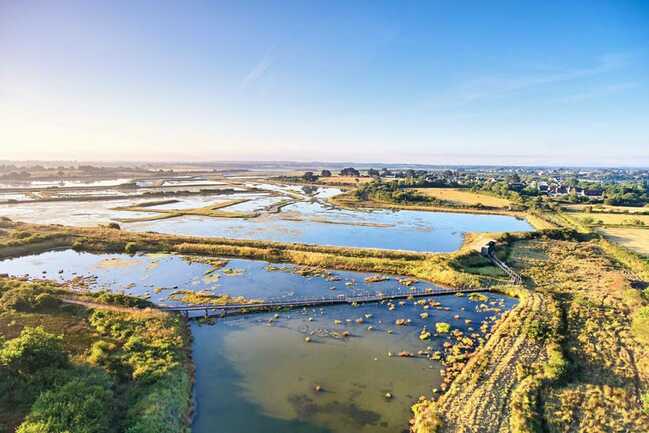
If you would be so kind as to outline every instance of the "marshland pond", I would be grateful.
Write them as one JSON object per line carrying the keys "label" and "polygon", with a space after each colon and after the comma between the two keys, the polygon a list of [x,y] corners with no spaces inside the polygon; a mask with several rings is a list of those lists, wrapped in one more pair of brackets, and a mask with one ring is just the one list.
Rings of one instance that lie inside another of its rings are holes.
{"label": "marshland pond", "polygon": [[[515,306],[516,300],[502,295],[485,293],[478,296],[442,296],[353,306],[346,305],[271,312],[192,322],[193,358],[196,368],[194,433],[241,433],[300,433],[401,432],[407,427],[410,405],[421,395],[428,395],[443,382],[442,367],[437,355],[460,335],[480,341],[498,316]],[[72,250],[61,250],[0,261],[0,273],[58,280],[74,289],[109,290],[145,297],[159,305],[181,305],[192,300],[187,294],[198,293],[205,299],[219,299],[224,295],[247,300],[294,299],[341,294],[356,294],[433,287],[430,283],[391,276],[352,272],[317,270],[291,265],[239,259],[206,260],[174,255],[140,255],[79,253]],[[437,323],[450,324],[449,332],[437,332]]]}

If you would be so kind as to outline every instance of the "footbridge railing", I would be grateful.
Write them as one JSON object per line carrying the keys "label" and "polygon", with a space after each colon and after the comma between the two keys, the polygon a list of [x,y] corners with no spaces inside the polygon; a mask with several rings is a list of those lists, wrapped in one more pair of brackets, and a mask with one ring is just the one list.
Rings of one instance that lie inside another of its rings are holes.
{"label": "footbridge railing", "polygon": [[388,291],[359,294],[342,294],[335,296],[328,296],[304,298],[269,300],[253,303],[220,305],[210,304],[174,306],[161,307],[163,311],[179,312],[188,317],[193,312],[202,312],[205,317],[214,316],[224,316],[228,314],[238,314],[280,309],[290,309],[345,304],[359,304],[420,297],[448,295],[486,291],[482,288],[437,288],[419,288],[406,290],[400,289]]}

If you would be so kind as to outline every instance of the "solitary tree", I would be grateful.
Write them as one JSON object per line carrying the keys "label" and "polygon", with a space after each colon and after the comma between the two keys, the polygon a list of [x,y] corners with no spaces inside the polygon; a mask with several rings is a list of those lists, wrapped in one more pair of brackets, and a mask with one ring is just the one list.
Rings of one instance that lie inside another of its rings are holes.
{"label": "solitary tree", "polygon": [[345,168],[340,171],[340,175],[343,176],[356,177],[360,176],[360,172],[356,169],[352,167],[349,167]]}
{"label": "solitary tree", "polygon": [[317,180],[318,178],[319,177],[312,172],[310,171],[306,171],[303,176],[304,180],[308,181],[309,182],[313,182]]}

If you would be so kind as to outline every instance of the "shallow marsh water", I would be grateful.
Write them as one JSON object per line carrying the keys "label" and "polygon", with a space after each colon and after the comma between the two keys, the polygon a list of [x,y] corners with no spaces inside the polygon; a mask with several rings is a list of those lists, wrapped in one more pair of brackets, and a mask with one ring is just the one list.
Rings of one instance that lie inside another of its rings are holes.
{"label": "shallow marsh water", "polygon": [[[467,297],[449,296],[394,302],[392,308],[385,302],[354,307],[345,305],[249,315],[216,320],[213,325],[192,322],[193,357],[196,368],[195,390],[197,410],[193,426],[194,433],[394,433],[406,429],[410,405],[421,395],[429,395],[441,380],[439,363],[424,356],[404,358],[387,355],[406,351],[414,354],[442,350],[446,335],[433,335],[426,341],[419,340],[419,333],[425,327],[433,332],[436,322],[445,322],[465,333],[478,332],[481,322],[498,313],[485,309],[485,305],[495,305],[501,312],[513,307],[515,299],[488,293],[489,301],[471,301]],[[136,295],[149,295],[154,302],[164,304],[174,288],[259,298],[328,296],[332,294],[373,292],[405,287],[394,276],[377,283],[365,283],[366,273],[333,271],[315,276],[297,275],[294,265],[274,265],[261,261],[232,259],[222,268],[214,269],[208,264],[191,262],[180,256],[162,255],[91,254],[62,250],[0,261],[0,272],[18,276],[28,274],[33,278],[45,277],[66,281],[76,276],[85,276],[91,289],[107,288]],[[395,319],[410,319],[408,326],[396,326]],[[431,287],[430,283],[418,281],[412,287]],[[439,302],[441,306],[432,306],[427,301]],[[323,389],[315,392],[316,384]]]}
{"label": "shallow marsh water", "polygon": [[[265,190],[281,195],[273,196],[241,193],[191,197],[173,197],[179,202],[151,207],[151,210],[187,209],[239,198],[250,198],[247,202],[227,207],[223,211],[257,212],[286,200],[295,200],[296,192],[305,198],[301,201],[288,205],[276,213],[264,213],[256,218],[220,218],[196,216],[188,216],[154,221],[122,223],[123,229],[137,231],[150,231],[172,234],[206,236],[343,246],[438,252],[448,252],[456,250],[462,245],[464,232],[500,232],[529,231],[533,228],[525,221],[511,216],[401,210],[385,210],[341,209],[330,206],[322,199],[341,193],[338,188],[316,188],[306,189],[293,185],[283,186],[264,184],[250,184],[246,186]],[[146,200],[140,198],[99,202],[66,202],[11,204],[0,208],[2,214],[18,221],[86,226],[109,222],[117,218],[151,217],[156,214],[141,212],[115,211],[114,207],[132,205]]]}
{"label": "shallow marsh water", "polygon": [[531,231],[532,227],[525,221],[509,216],[416,211],[360,211],[331,209],[319,203],[305,203],[301,202],[285,207],[280,213],[251,219],[185,217],[149,222],[134,223],[127,226],[128,230],[179,234],[302,243],[325,245],[439,252],[449,252],[459,249],[465,232]]}

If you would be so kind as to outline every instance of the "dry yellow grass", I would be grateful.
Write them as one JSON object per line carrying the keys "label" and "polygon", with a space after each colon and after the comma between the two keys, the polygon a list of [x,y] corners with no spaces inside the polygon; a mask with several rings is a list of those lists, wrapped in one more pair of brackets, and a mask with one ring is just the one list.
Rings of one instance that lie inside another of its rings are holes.
{"label": "dry yellow grass", "polygon": [[497,208],[507,208],[511,203],[509,200],[485,194],[476,193],[471,191],[451,188],[420,188],[415,191],[433,198],[453,202],[465,206],[475,206],[479,205]]}
{"label": "dry yellow grass", "polygon": [[593,213],[583,212],[566,212],[564,215],[577,221],[583,223],[592,220],[594,224],[615,225],[632,225],[638,220],[649,226],[649,215],[641,215],[619,214],[592,212]]}
{"label": "dry yellow grass", "polygon": [[578,212],[582,212],[589,208],[593,209],[593,213],[598,212],[615,212],[638,213],[649,212],[649,207],[638,207],[622,206],[618,206],[599,204],[594,205],[584,204],[573,204],[561,206],[566,210]]}
{"label": "dry yellow grass", "polygon": [[626,228],[611,227],[607,228],[604,228],[599,231],[609,240],[640,254],[649,256],[649,230],[641,228],[631,228],[633,227]]}

